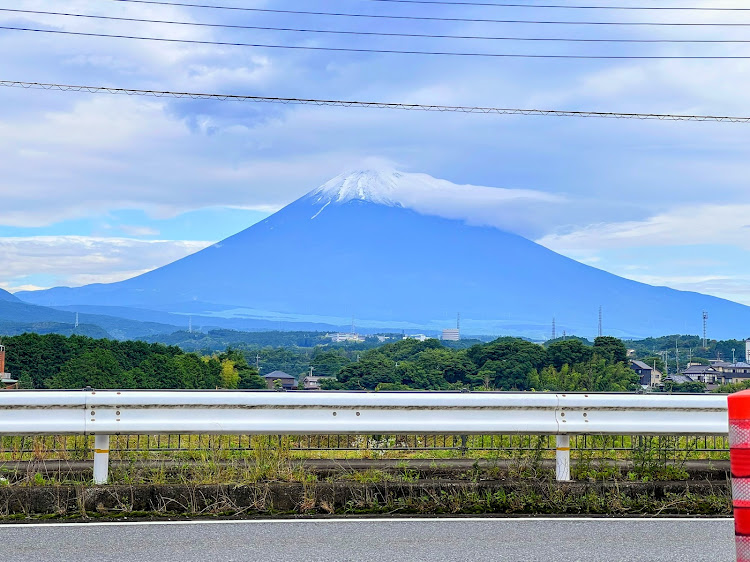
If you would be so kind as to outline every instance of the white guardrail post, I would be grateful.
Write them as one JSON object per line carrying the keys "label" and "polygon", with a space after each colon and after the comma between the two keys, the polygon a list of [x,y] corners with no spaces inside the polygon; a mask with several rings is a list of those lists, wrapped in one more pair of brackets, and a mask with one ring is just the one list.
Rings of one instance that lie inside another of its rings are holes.
{"label": "white guardrail post", "polygon": [[94,457],[93,478],[95,484],[106,484],[108,479],[110,435],[107,435],[95,434]]}
{"label": "white guardrail post", "polygon": [[567,434],[560,434],[556,436],[556,481],[570,481],[570,436]]}

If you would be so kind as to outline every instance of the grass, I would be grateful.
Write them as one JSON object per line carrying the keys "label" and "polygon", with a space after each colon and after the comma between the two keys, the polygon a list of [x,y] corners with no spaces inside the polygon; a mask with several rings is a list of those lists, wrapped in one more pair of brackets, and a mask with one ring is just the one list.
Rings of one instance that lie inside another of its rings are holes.
{"label": "grass", "polygon": [[[346,469],[346,462],[330,471],[306,468],[295,437],[249,437],[245,449],[231,449],[229,439],[189,436],[181,443],[196,447],[175,451],[168,447],[148,450],[116,449],[112,456],[122,462],[111,467],[109,488],[92,486],[90,471],[43,471],[44,460],[59,458],[59,445],[69,445],[68,438],[52,438],[35,443],[27,471],[0,470],[0,519],[33,518],[77,518],[280,515],[289,514],[500,514],[731,515],[731,499],[727,484],[658,482],[689,479],[685,463],[701,454],[697,441],[660,437],[640,438],[626,456],[623,450],[611,449],[611,437],[588,437],[587,447],[572,450],[573,477],[579,482],[572,484],[554,482],[548,438],[531,436],[510,444],[520,446],[494,455],[478,454],[467,467],[448,469],[439,457],[418,469],[409,463],[418,456],[399,458],[386,469],[379,463],[359,470]],[[61,498],[49,508],[32,514],[33,493]],[[65,448],[72,460],[91,457],[76,448]],[[374,458],[367,442],[360,455],[347,458]],[[126,438],[112,438],[113,447],[122,446]],[[4,456],[20,455],[20,451],[3,451]],[[618,461],[630,461],[626,472]],[[91,504],[91,493],[102,497]],[[147,504],[135,498],[149,497]],[[158,437],[148,438],[158,445]]]}
{"label": "grass", "polygon": [[[467,483],[460,485],[450,482],[395,483],[371,482],[339,482],[334,486],[318,482],[288,485],[267,483],[254,486],[206,486],[191,484],[141,487],[125,486],[104,489],[79,485],[57,488],[6,489],[7,494],[0,490],[0,520],[43,518],[183,517],[296,515],[405,514],[451,515],[460,514],[533,515],[553,514],[570,515],[647,516],[670,515],[731,515],[730,491],[727,485],[708,486],[641,483],[633,485],[616,484],[563,484],[548,480],[534,481],[517,480],[513,482]],[[371,475],[375,481],[380,475]]]}
{"label": "grass", "polygon": [[[315,472],[304,468],[303,461],[317,459],[356,460],[396,459],[395,469],[382,470],[343,471],[334,478],[363,483],[419,481],[421,474],[408,466],[411,460],[431,459],[431,467],[438,469],[441,461],[464,458],[477,461],[472,468],[452,477],[456,479],[474,481],[508,478],[550,478],[549,460],[554,459],[554,439],[547,436],[468,436],[463,450],[461,436],[250,436],[156,435],[152,436],[111,436],[110,459],[124,463],[112,467],[110,481],[129,485],[152,484],[249,484],[261,482],[313,482],[320,479]],[[690,476],[685,468],[687,461],[701,459],[728,459],[728,451],[707,449],[711,446],[725,446],[724,438],[687,437],[587,436],[572,437],[571,465],[573,479],[591,481],[641,481],[686,480]],[[0,485],[14,484],[36,486],[84,483],[90,474],[68,470],[65,463],[92,459],[93,437],[77,436],[0,437],[0,476],[9,479]],[[28,469],[22,474],[2,468],[3,461],[29,461]],[[42,469],[44,461],[62,460],[60,469],[51,476]],[[623,471],[622,461],[628,461],[627,471]],[[142,461],[149,461],[149,466],[143,466]]]}

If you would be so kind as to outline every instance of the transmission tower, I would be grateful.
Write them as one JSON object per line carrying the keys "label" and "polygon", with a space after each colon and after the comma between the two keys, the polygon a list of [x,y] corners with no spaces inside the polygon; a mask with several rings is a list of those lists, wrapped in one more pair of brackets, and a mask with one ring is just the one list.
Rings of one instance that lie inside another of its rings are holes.
{"label": "transmission tower", "polygon": [[707,324],[708,314],[707,310],[702,312],[703,324],[703,349],[707,349]]}
{"label": "transmission tower", "polygon": [[554,341],[556,338],[556,322],[554,316],[552,319],[552,335],[551,339]]}
{"label": "transmission tower", "polygon": [[601,304],[599,308],[598,321],[598,335],[600,338],[603,334],[602,333],[602,308]]}

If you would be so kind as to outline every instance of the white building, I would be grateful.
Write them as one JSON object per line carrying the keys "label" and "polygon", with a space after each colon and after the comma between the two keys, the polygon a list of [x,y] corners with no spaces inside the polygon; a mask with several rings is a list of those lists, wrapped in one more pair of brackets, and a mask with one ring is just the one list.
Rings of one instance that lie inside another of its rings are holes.
{"label": "white building", "polygon": [[336,377],[330,376],[316,376],[308,375],[303,378],[303,388],[306,390],[321,390],[320,381],[328,379],[336,380]]}
{"label": "white building", "polygon": [[424,334],[412,334],[410,335],[404,335],[402,339],[405,340],[410,339],[414,339],[423,342],[430,338]]}
{"label": "white building", "polygon": [[334,343],[338,343],[351,341],[356,342],[365,342],[365,337],[361,335],[354,333],[335,333],[333,334],[327,334],[326,338],[327,337],[331,339]]}
{"label": "white building", "polygon": [[459,329],[443,329],[442,332],[442,340],[449,341],[460,341],[460,333]]}

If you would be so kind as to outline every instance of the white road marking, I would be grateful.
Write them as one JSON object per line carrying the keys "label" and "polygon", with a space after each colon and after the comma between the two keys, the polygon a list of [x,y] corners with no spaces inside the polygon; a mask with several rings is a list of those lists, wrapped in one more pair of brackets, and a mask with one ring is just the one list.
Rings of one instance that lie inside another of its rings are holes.
{"label": "white road marking", "polygon": [[585,522],[596,523],[631,522],[701,522],[705,523],[716,522],[726,523],[732,521],[731,517],[692,518],[670,517],[513,517],[439,517],[432,518],[418,517],[413,518],[405,517],[391,517],[389,518],[333,518],[317,519],[313,518],[305,519],[254,519],[236,520],[230,519],[159,521],[103,521],[81,522],[0,523],[0,530],[8,528],[52,527],[125,526],[176,525],[257,524],[313,524],[328,523],[332,524],[379,523],[428,522],[434,523],[455,522],[491,522],[499,524],[525,522]]}

